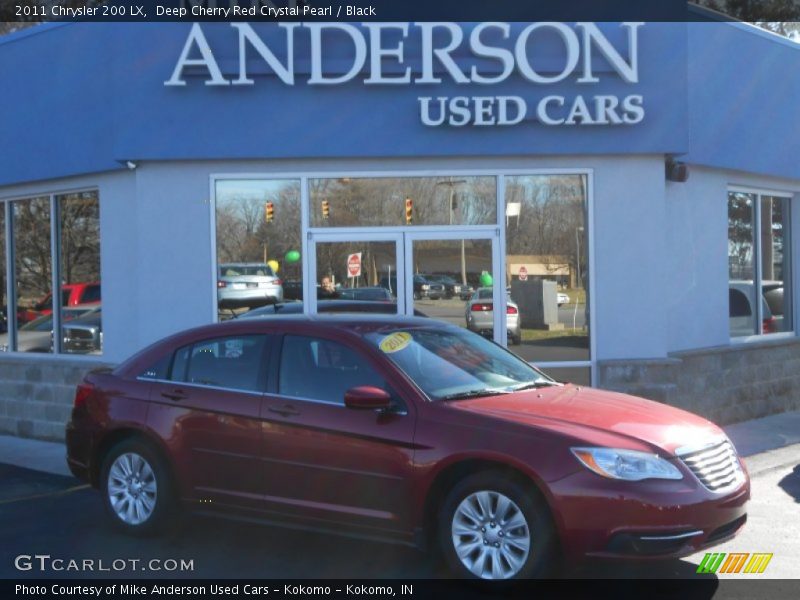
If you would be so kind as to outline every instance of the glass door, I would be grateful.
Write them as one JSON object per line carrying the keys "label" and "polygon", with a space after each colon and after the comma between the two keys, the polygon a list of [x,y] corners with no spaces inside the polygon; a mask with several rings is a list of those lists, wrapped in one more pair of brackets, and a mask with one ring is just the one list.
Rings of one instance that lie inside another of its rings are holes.
{"label": "glass door", "polygon": [[457,231],[415,232],[405,234],[406,298],[407,306],[430,317],[463,327],[501,343],[515,339],[520,335],[518,315],[515,308],[507,303],[506,295],[502,291],[502,276],[499,254],[499,235],[483,231],[455,230]]}
{"label": "glass door", "polygon": [[395,314],[405,314],[405,271],[402,259],[403,253],[403,242],[401,234],[386,233],[353,232],[349,233],[310,233],[309,258],[309,278],[305,283],[304,297],[308,299],[308,312],[369,312]]}

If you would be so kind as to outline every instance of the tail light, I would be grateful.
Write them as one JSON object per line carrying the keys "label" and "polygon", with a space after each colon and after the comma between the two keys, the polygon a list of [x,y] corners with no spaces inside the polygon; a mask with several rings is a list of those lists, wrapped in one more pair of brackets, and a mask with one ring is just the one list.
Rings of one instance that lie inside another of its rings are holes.
{"label": "tail light", "polygon": [[493,305],[490,303],[476,303],[471,306],[471,312],[481,312],[490,311],[493,309]]}
{"label": "tail light", "polygon": [[91,384],[86,383],[82,383],[77,386],[74,402],[74,408],[77,409],[84,407],[93,394],[95,387]]}
{"label": "tail light", "polygon": [[282,283],[281,279],[277,278],[274,280],[274,284],[277,285],[282,285]]}
{"label": "tail light", "polygon": [[217,287],[219,288],[223,288],[227,287],[227,282],[219,280],[217,283]]}
{"label": "tail light", "polygon": [[777,323],[775,317],[769,317],[771,318],[764,319],[762,323],[762,333],[777,333]]}
{"label": "tail light", "polygon": [[507,314],[518,314],[518,309],[512,306],[507,306]]}

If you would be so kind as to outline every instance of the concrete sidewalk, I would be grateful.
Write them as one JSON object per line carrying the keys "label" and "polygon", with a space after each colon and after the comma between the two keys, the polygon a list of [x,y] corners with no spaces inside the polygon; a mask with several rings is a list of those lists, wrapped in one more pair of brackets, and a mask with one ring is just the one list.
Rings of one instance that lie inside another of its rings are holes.
{"label": "concrete sidewalk", "polygon": [[[794,444],[800,443],[800,411],[794,411],[730,425],[723,428],[742,456],[749,457]],[[65,459],[65,446],[61,443],[51,442],[0,435],[0,463],[8,464],[59,475],[70,475]]]}

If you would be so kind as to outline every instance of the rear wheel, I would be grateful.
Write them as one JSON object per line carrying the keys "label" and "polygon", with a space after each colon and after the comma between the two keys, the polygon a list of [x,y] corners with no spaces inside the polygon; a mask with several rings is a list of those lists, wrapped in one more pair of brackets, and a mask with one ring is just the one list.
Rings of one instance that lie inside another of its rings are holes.
{"label": "rear wheel", "polygon": [[175,504],[175,498],[167,467],[162,457],[146,443],[137,439],[129,439],[121,442],[114,446],[104,460],[101,475],[101,482],[105,507],[115,526],[127,533],[138,535],[151,535],[160,529],[165,523]]}
{"label": "rear wheel", "polygon": [[492,580],[544,577],[550,573],[555,563],[555,535],[547,509],[532,491],[515,480],[497,472],[484,472],[465,478],[450,491],[441,507],[438,521],[440,546],[446,561],[455,574],[462,577]]}

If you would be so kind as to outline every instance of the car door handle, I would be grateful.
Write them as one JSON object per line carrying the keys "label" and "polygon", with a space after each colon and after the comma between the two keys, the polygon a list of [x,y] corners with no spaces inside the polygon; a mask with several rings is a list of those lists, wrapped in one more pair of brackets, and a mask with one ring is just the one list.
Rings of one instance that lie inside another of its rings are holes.
{"label": "car door handle", "polygon": [[301,413],[296,408],[290,405],[286,405],[282,407],[269,407],[268,411],[279,414],[280,415],[286,417],[298,416]]}
{"label": "car door handle", "polygon": [[170,392],[163,392],[160,394],[164,397],[174,401],[178,401],[186,399],[187,395],[184,391],[179,389],[176,389]]}

